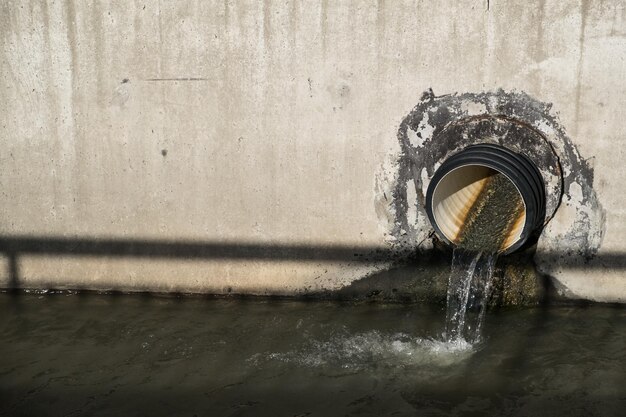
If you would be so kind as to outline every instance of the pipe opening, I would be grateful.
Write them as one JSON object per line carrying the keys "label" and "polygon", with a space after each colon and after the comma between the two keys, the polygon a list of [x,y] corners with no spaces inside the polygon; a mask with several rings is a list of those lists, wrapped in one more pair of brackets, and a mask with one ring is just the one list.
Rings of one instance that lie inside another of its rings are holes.
{"label": "pipe opening", "polygon": [[[499,246],[503,252],[520,239],[526,217],[526,209],[520,192],[508,178],[498,171],[488,167],[479,165],[468,165],[455,169],[444,176],[436,186],[433,196],[433,216],[441,231],[449,241],[457,245],[467,244],[470,217],[478,218],[476,205],[480,204],[484,205],[490,204],[488,200],[501,206],[505,205],[504,209],[508,213],[493,213],[502,218],[500,222],[502,236],[494,237],[489,241],[500,240]],[[495,190],[495,183],[508,182],[510,186]],[[491,187],[498,195],[486,196],[486,190]],[[500,201],[506,197],[510,197],[510,201]],[[498,221],[497,218],[482,221]],[[483,206],[482,211],[489,208]],[[479,234],[481,230],[473,230]],[[473,225],[475,229],[479,226]],[[511,224],[501,224],[505,222]]]}
{"label": "pipe opening", "polygon": [[545,215],[545,193],[543,180],[534,163],[524,156],[497,145],[484,144],[469,146],[446,160],[435,173],[428,187],[426,199],[426,209],[431,223],[442,240],[451,245],[473,250],[510,253],[521,247],[533,233],[542,226]]}

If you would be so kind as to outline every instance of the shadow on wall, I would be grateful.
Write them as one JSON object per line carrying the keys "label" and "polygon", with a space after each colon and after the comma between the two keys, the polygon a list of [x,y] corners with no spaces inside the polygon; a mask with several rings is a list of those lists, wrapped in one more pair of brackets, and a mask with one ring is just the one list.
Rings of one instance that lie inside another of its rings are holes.
{"label": "shadow on wall", "polygon": [[370,263],[396,261],[407,257],[407,253],[396,249],[375,247],[330,245],[292,245],[270,244],[230,243],[214,241],[181,241],[83,238],[49,237],[12,237],[0,236],[0,252],[8,258],[9,266],[9,288],[20,288],[20,278],[18,265],[19,257],[25,255],[77,255],[111,257],[126,257],[172,259],[197,259],[303,261],[356,262]]}
{"label": "shadow on wall", "polygon": [[[348,262],[352,263],[401,262],[411,258],[419,260],[420,268],[442,267],[442,255],[438,249],[422,253],[408,253],[389,248],[337,245],[318,245],[229,243],[214,241],[180,241],[82,238],[48,237],[11,237],[1,236],[0,241],[0,252],[8,258],[9,266],[9,277],[8,288],[20,289],[20,274],[18,266],[19,257],[23,255],[78,255],[112,257],[132,257],[174,259],[272,260]],[[591,259],[580,258],[580,262],[572,263],[570,259],[561,267],[566,268],[612,269],[626,270],[626,254],[616,252],[596,255]],[[553,253],[547,256],[556,263],[567,258],[568,254]]]}

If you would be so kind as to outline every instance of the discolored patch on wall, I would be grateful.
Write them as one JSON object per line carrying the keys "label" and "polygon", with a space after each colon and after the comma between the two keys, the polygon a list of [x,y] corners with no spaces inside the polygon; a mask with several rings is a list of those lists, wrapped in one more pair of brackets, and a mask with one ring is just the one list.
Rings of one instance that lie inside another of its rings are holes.
{"label": "discolored patch on wall", "polygon": [[[424,250],[436,246],[439,242],[429,222],[425,209],[425,195],[430,179],[444,160],[470,145],[480,143],[492,143],[507,147],[530,158],[540,170],[546,189],[546,212],[543,231],[531,243],[538,243],[535,259],[541,272],[551,275],[558,275],[559,263],[578,263],[585,259],[591,259],[601,246],[605,224],[605,214],[593,188],[593,170],[579,152],[552,111],[552,105],[535,99],[523,92],[507,92],[500,90],[493,92],[452,94],[437,96],[429,89],[401,124],[396,134],[402,151],[377,174],[377,196],[383,189],[387,198],[384,205],[377,204],[377,213],[387,227],[387,240],[392,246]],[[391,166],[395,171],[389,172]]]}

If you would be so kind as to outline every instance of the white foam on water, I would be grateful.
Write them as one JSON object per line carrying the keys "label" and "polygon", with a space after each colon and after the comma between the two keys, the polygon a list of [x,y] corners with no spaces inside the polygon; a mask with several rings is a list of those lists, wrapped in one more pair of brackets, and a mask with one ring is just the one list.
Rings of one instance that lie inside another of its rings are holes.
{"label": "white foam on water", "polygon": [[403,333],[391,334],[385,334],[378,331],[370,331],[364,333],[352,334],[344,333],[333,336],[324,341],[312,340],[305,342],[301,348],[293,351],[261,354],[255,355],[248,360],[256,364],[266,361],[277,361],[309,367],[332,367],[346,369],[360,369],[372,367],[406,367],[422,365],[447,366],[458,363],[468,358],[475,350],[474,346],[461,339],[450,342],[433,339],[414,337]]}

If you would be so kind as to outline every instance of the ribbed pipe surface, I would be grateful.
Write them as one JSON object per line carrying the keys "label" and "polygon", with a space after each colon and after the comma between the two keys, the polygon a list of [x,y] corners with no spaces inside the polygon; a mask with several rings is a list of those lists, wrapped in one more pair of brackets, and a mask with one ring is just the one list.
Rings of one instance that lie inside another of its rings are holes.
{"label": "ribbed pipe surface", "polygon": [[[508,222],[502,233],[499,252],[510,253],[520,248],[535,231],[543,225],[545,214],[545,187],[541,174],[533,162],[525,156],[498,145],[488,144],[471,145],[450,157],[438,168],[428,186],[426,198],[426,210],[431,223],[440,237],[446,242],[454,246],[462,245],[464,233],[469,233],[467,230],[472,220],[472,213],[479,204],[494,204],[484,198],[485,189],[496,174],[502,174],[515,188],[523,205]],[[484,211],[493,217],[494,223],[498,221],[498,207],[486,207],[491,211]]]}

